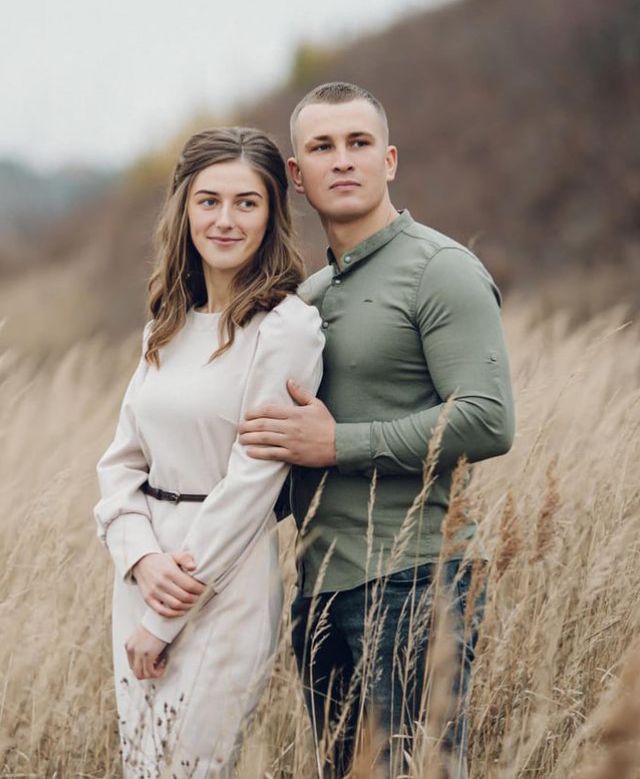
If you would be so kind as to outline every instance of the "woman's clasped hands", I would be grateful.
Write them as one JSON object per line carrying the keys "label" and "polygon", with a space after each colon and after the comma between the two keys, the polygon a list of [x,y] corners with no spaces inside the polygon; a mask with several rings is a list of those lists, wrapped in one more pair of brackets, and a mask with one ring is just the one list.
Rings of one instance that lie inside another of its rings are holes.
{"label": "woman's clasped hands", "polygon": [[[191,553],[184,551],[172,553],[150,553],[141,558],[132,569],[132,573],[141,591],[145,602],[159,614],[165,617],[183,616],[189,611],[206,588],[204,584],[186,572],[195,570],[196,565]],[[129,664],[137,679],[156,678],[163,676],[166,669],[166,655],[162,654],[168,644],[152,634],[140,624],[125,644]]]}

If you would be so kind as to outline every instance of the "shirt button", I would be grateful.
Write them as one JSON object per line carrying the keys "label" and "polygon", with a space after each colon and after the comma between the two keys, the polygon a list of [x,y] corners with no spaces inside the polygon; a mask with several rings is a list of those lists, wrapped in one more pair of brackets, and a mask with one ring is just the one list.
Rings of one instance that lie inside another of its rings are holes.
{"label": "shirt button", "polygon": [[323,329],[327,329],[329,326],[328,320],[327,322],[326,320],[322,322],[322,327]]}
{"label": "shirt button", "polygon": [[490,355],[490,359],[492,362],[496,362],[497,360],[497,355],[495,352],[491,352]]}
{"label": "shirt button", "polygon": [[340,285],[341,283],[341,279],[334,279],[333,281],[333,285]]}
{"label": "shirt button", "polygon": [[347,256],[344,258],[344,262],[347,264],[349,264],[351,261],[351,256]]}

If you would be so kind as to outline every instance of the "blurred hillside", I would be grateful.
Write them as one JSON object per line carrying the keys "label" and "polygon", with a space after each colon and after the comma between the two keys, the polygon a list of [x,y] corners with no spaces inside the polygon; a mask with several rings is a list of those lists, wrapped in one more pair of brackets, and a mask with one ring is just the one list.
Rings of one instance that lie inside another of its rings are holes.
{"label": "blurred hillside", "polygon": [[[391,141],[399,147],[400,167],[392,195],[396,207],[409,207],[414,217],[452,235],[478,253],[506,293],[516,293],[538,301],[542,313],[565,306],[577,321],[614,302],[626,301],[638,311],[640,273],[640,0],[537,0],[469,0],[406,18],[392,28],[332,51],[301,45],[288,84],[225,121],[252,124],[268,129],[288,154],[288,117],[298,98],[316,83],[337,79],[353,81],[371,89],[383,102],[390,117]],[[26,274],[1,280],[0,309],[6,318],[0,340],[29,348],[54,348],[100,330],[117,337],[143,322],[144,285],[152,260],[151,237],[166,180],[178,147],[190,132],[221,120],[199,117],[163,156],[139,161],[122,185],[100,201],[66,215],[42,237],[39,266]],[[315,216],[297,196],[298,225],[310,271],[323,263],[324,240]]]}
{"label": "blurred hillside", "polygon": [[[33,263],[39,263],[41,250],[39,244],[46,243],[49,228],[66,213],[91,199],[100,198],[118,179],[117,173],[81,166],[66,166],[54,171],[41,173],[18,161],[6,158],[0,160],[0,274],[22,272]],[[45,248],[44,256],[49,255]]]}

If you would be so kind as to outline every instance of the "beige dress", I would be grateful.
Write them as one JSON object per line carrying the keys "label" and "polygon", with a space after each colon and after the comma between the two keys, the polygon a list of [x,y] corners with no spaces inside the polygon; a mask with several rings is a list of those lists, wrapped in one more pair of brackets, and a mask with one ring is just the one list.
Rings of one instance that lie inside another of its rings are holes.
{"label": "beige dress", "polygon": [[[289,467],[284,463],[251,459],[237,440],[237,427],[246,410],[271,402],[293,404],[285,385],[288,377],[315,394],[321,380],[323,338],[318,311],[291,294],[272,310],[256,314],[248,325],[237,329],[234,346],[207,366],[207,359],[217,347],[219,315],[189,311],[186,324],[160,352],[160,370],[141,359],[125,393],[115,437],[97,465],[101,497],[94,510],[99,538],[106,544],[115,564],[113,599],[113,655],[124,777],[191,777],[195,779],[231,776],[241,732],[267,681],[276,644],[283,600],[273,508]],[[213,587],[203,606],[185,617],[163,618],[145,604],[130,568],[146,553],[189,549],[198,565],[193,574]],[[138,681],[129,668],[124,643],[140,623],[169,644],[166,674],[160,679]],[[203,503],[161,501],[143,494],[139,487],[147,478],[152,486],[176,492],[208,494]],[[143,340],[144,352],[151,322],[146,325]]]}

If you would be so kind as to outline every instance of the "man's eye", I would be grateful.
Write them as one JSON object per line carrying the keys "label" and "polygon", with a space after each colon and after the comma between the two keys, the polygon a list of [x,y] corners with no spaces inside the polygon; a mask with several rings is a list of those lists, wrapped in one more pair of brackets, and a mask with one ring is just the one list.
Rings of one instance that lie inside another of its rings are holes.
{"label": "man's eye", "polygon": [[327,144],[319,144],[312,148],[313,151],[321,151],[326,149],[330,146]]}
{"label": "man's eye", "polygon": [[370,145],[370,142],[366,140],[362,139],[357,139],[353,141],[354,145],[362,146],[366,146]]}

